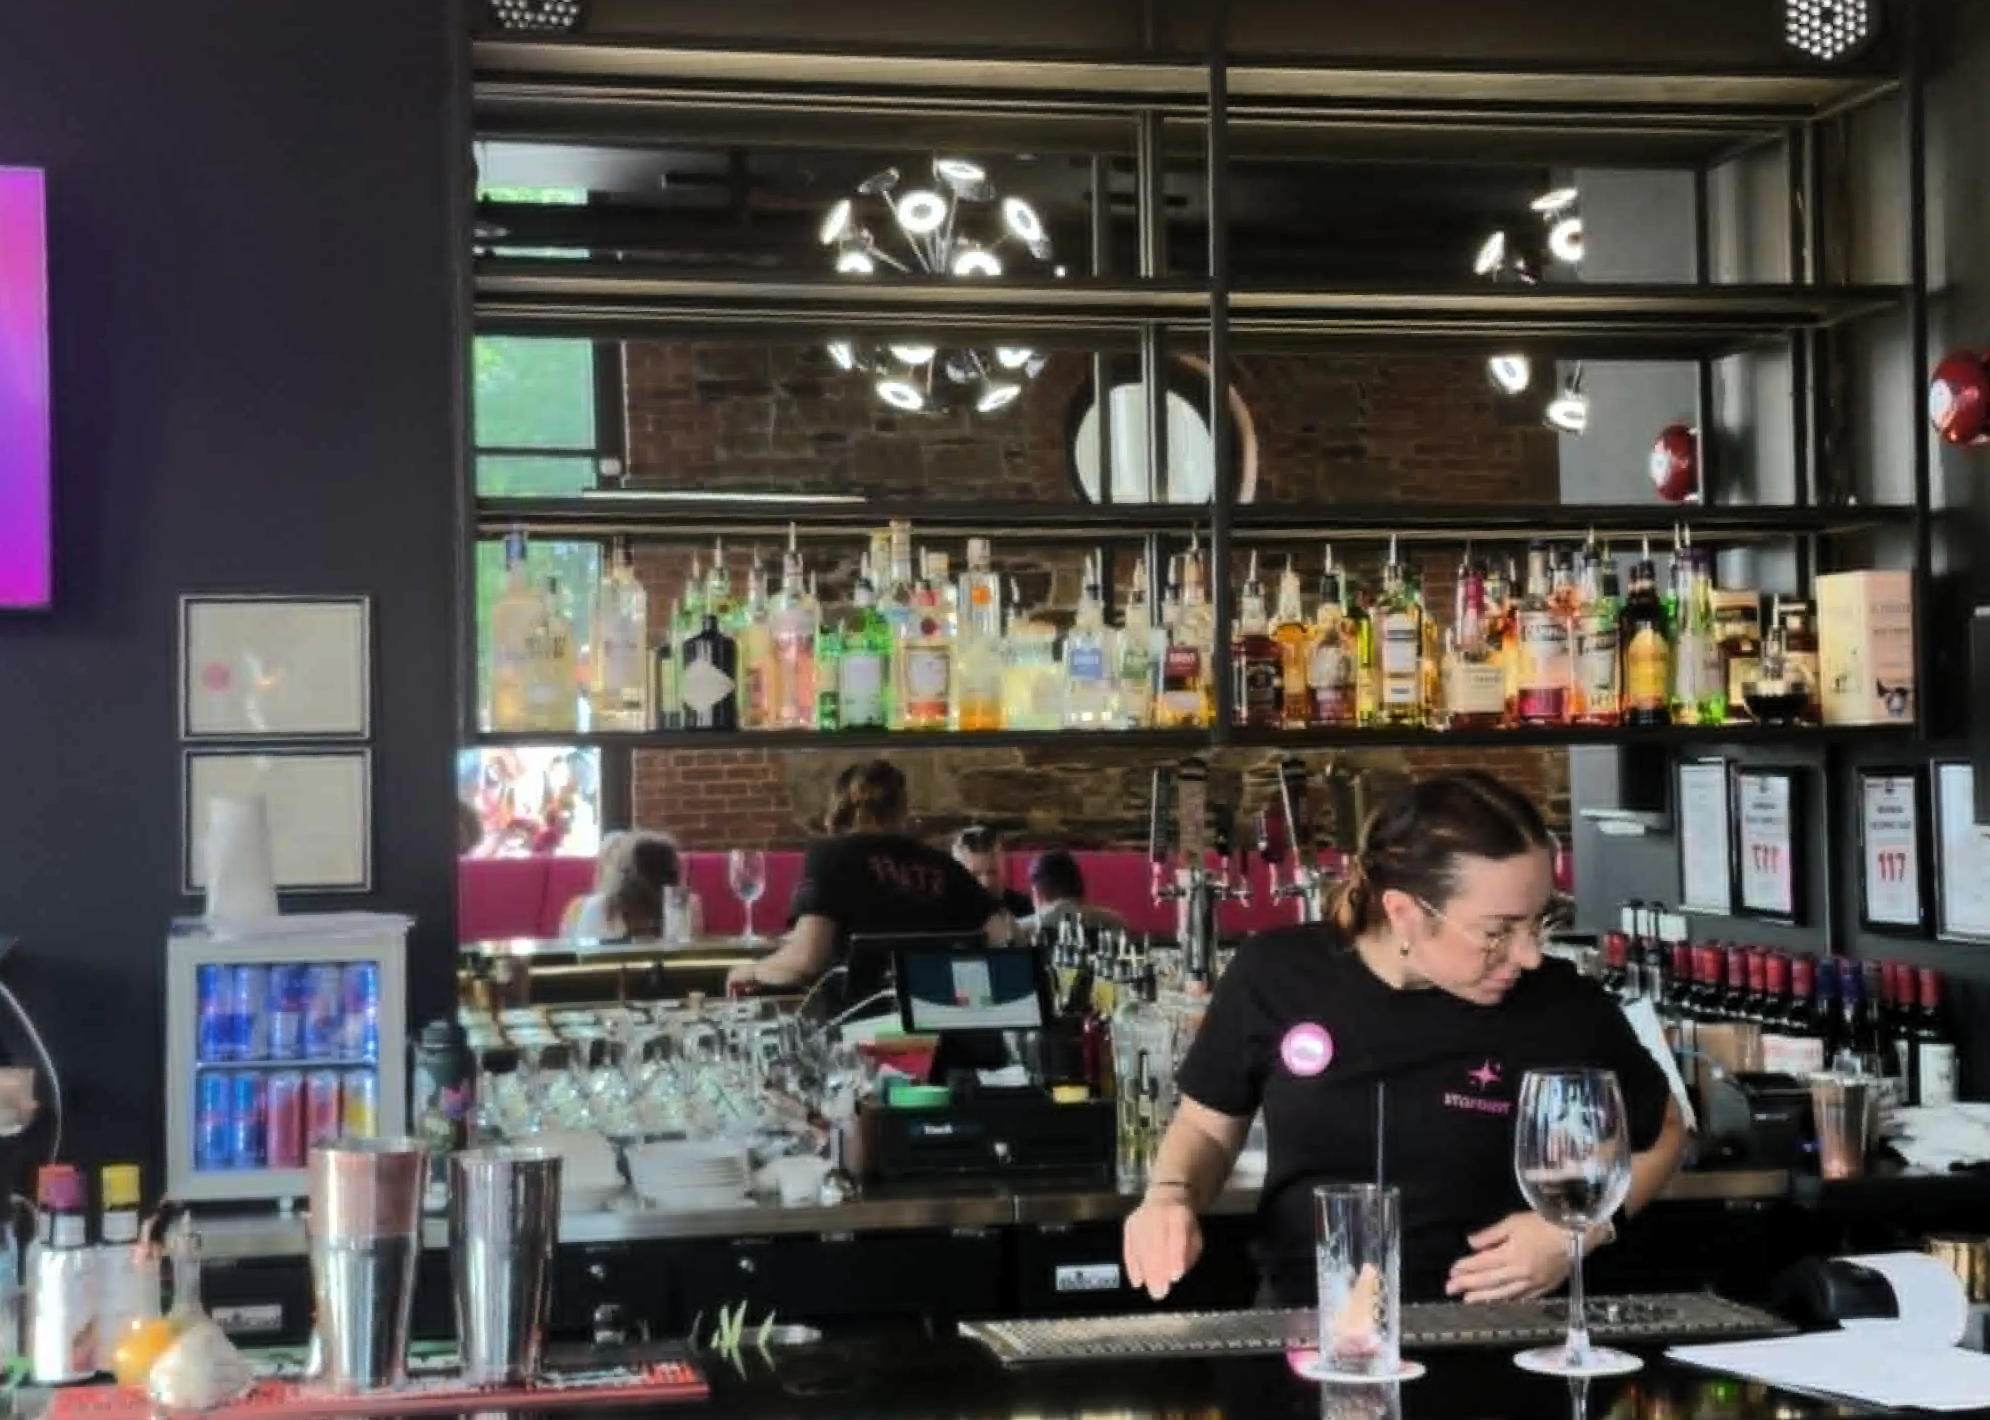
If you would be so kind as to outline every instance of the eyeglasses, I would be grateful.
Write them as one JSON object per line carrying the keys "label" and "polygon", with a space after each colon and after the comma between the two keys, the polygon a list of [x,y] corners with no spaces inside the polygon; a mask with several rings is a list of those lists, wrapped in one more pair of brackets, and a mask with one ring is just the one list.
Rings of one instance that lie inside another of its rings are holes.
{"label": "eyeglasses", "polygon": [[1553,933],[1570,925],[1571,918],[1566,902],[1555,900],[1539,916],[1511,923],[1486,931],[1477,931],[1463,926],[1426,900],[1416,897],[1417,904],[1431,916],[1467,936],[1476,938],[1488,963],[1499,961],[1510,955],[1515,941],[1524,934],[1537,948],[1542,947]]}

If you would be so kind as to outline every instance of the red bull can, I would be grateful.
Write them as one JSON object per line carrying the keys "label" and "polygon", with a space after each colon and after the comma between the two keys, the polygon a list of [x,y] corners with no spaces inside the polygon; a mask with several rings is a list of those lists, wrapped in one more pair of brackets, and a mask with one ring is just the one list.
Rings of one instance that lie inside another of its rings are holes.
{"label": "red bull can", "polygon": [[370,1070],[352,1070],[344,1073],[341,1080],[343,1103],[343,1138],[374,1138],[379,1133],[379,1089],[377,1072]]}
{"label": "red bull can", "polygon": [[343,988],[341,968],[335,963],[319,963],[305,966],[305,1002],[303,1016],[303,1058],[311,1060],[336,1060],[343,1056]]}
{"label": "red bull can", "polygon": [[271,966],[268,1002],[268,1057],[273,1060],[292,1061],[304,1059],[304,1025],[310,986],[307,967],[301,964],[280,964]]}
{"label": "red bull can", "polygon": [[343,1123],[340,1084],[338,1073],[330,1070],[313,1070],[304,1077],[306,1148],[336,1141],[340,1136]]}
{"label": "red bull can", "polygon": [[342,1058],[351,1061],[372,1061],[378,1059],[380,983],[378,963],[373,962],[351,962],[342,967]]}
{"label": "red bull can", "polygon": [[306,1129],[304,1077],[299,1071],[279,1071],[269,1075],[266,1094],[268,1167],[275,1169],[303,1168],[306,1163]]}
{"label": "red bull can", "polygon": [[230,1105],[229,1136],[231,1143],[231,1167],[258,1170],[266,1166],[266,1083],[263,1074],[255,1071],[241,1071],[234,1074],[230,1082]]}
{"label": "red bull can", "polygon": [[230,986],[227,967],[217,963],[205,963],[195,968],[197,1034],[196,1049],[197,1059],[203,1064],[235,1059],[229,1003]]}
{"label": "red bull can", "polygon": [[196,1076],[195,1133],[195,1168],[200,1171],[221,1171],[232,1167],[233,1147],[230,1082],[227,1072],[202,1070]]}

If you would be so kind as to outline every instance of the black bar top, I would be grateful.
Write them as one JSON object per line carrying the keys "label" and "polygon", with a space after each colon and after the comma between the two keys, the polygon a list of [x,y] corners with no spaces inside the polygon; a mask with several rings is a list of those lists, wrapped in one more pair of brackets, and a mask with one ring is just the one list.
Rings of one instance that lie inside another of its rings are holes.
{"label": "black bar top", "polygon": [[772,1362],[749,1350],[735,1364],[722,1358],[704,1358],[714,1395],[704,1412],[736,1420],[858,1420],[1040,1420],[1044,1417],[1109,1417],[1113,1420],[1512,1420],[1829,1420],[1872,1412],[1827,1398],[1802,1396],[1667,1361],[1660,1348],[1641,1350],[1647,1366],[1638,1374],[1575,1383],[1521,1372],[1504,1349],[1430,1352],[1426,1376],[1398,1387],[1328,1386],[1300,1378],[1281,1356],[1166,1361],[1141,1360],[1004,1369],[979,1347],[954,1337],[926,1340],[901,1336],[776,1353]]}

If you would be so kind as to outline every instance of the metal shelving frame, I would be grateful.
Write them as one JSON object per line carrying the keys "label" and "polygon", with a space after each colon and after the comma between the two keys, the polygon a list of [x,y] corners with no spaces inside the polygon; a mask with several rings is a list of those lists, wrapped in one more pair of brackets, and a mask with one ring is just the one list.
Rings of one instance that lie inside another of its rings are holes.
{"label": "metal shelving frame", "polygon": [[[962,283],[785,275],[691,276],[634,262],[594,264],[482,256],[465,276],[476,331],[597,336],[779,332],[782,338],[930,327],[1092,348],[1117,342],[1156,370],[1170,335],[1204,339],[1212,372],[1236,349],[1481,348],[1516,341],[1558,356],[1692,359],[1698,367],[1701,427],[1712,427],[1715,361],[1737,352],[1787,345],[1792,357],[1796,498],[1792,506],[1386,506],[1330,503],[1238,506],[1226,479],[1206,506],[727,502],[612,493],[556,500],[480,499],[466,493],[465,547],[508,526],[558,536],[776,534],[795,521],[805,536],[841,536],[905,515],[944,535],[989,533],[1104,544],[1209,531],[1219,667],[1227,666],[1233,539],[1402,537],[1434,541],[1523,539],[1547,531],[1663,534],[1682,521],[1704,542],[1793,539],[1804,577],[1818,569],[1822,539],[1880,527],[1907,528],[1916,551],[1920,677],[1929,681],[1929,448],[1915,441],[1912,505],[1876,507],[1820,502],[1817,427],[1828,331],[1905,307],[1917,352],[1927,334],[1923,80],[1915,5],[1888,7],[1898,33],[1872,57],[1841,65],[1768,71],[1296,62],[1227,53],[1218,3],[1204,54],[871,53],[714,44],[473,37],[472,129],[478,138],[638,145],[663,139],[783,144],[820,143],[823,120],[854,141],[897,147],[913,123],[924,143],[960,142],[981,151],[1120,151],[1131,133],[1140,225],[1138,274],[1109,273],[1095,217],[1091,275],[1053,283]],[[1228,157],[1297,154],[1691,168],[1696,177],[1698,284],[1509,286],[1448,282],[1410,288],[1268,289],[1235,281],[1227,253]],[[1899,729],[1516,730],[1485,733],[1252,731],[1229,725],[1229,677],[1218,675],[1219,721],[1207,731],[828,735],[763,732],[556,736],[478,734],[469,694],[460,708],[466,742],[576,741],[614,746],[931,746],[1060,743],[1168,749],[1227,744],[1295,746],[1852,744],[1900,741]],[[1829,286],[1821,276],[1820,126],[1892,95],[1901,99],[1908,163],[1908,272],[1900,285]],[[1778,147],[1790,174],[1790,281],[1775,285],[1710,283],[1707,172],[1727,159]],[[1207,165],[1208,280],[1167,279],[1159,173],[1168,152],[1194,149]],[[463,685],[474,691],[475,619],[466,575]],[[1165,454],[1160,381],[1148,379],[1150,436]],[[1232,436],[1227,398],[1210,400],[1218,456]],[[1706,487],[1720,491],[1714,439],[1703,443]],[[1928,734],[1925,693],[1913,734]]]}

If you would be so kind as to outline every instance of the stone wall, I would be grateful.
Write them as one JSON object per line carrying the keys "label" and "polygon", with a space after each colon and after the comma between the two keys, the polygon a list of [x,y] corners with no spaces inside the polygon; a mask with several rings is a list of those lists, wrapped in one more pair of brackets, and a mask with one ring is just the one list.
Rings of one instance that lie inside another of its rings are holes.
{"label": "stone wall", "polygon": [[[1080,503],[1065,455],[1074,404],[1089,383],[1089,357],[1059,353],[1008,411],[918,417],[883,407],[864,379],[841,372],[817,346],[632,341],[624,348],[630,485],[753,492],[842,492],[895,500]],[[1234,384],[1246,403],[1257,454],[1258,503],[1554,502],[1558,478],[1555,438],[1516,405],[1497,399],[1472,356],[1246,355],[1237,358]],[[1064,747],[904,749],[890,755],[908,774],[922,831],[941,837],[967,821],[996,823],[1028,842],[1097,846],[1144,843],[1149,774],[1176,756],[1077,742]],[[860,752],[720,748],[638,752],[632,793],[637,822],[674,831],[690,846],[797,845],[816,831],[833,775]],[[1559,750],[1450,748],[1438,740],[1429,748],[1308,753],[1316,770],[1335,762],[1357,773],[1413,773],[1466,764],[1489,767],[1540,798],[1558,825],[1568,821],[1566,755]],[[1081,547],[997,540],[996,562],[1038,614],[1065,615],[1077,598]],[[1253,813],[1267,801],[1277,751],[1227,751],[1214,758],[1211,798]],[[638,545],[637,561],[659,624],[680,590],[694,547],[654,538]],[[845,597],[861,550],[856,540],[807,544],[826,601]],[[1448,607],[1456,548],[1417,553],[1431,605]],[[1292,550],[1311,597],[1322,544],[1310,540]],[[1344,544],[1336,556],[1357,571],[1373,570],[1380,549]],[[743,542],[725,550],[737,586],[757,550]],[[756,549],[772,564],[779,552],[770,540]],[[1265,566],[1282,565],[1283,543]]]}

